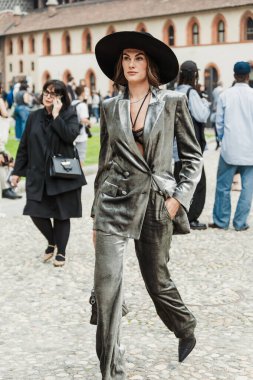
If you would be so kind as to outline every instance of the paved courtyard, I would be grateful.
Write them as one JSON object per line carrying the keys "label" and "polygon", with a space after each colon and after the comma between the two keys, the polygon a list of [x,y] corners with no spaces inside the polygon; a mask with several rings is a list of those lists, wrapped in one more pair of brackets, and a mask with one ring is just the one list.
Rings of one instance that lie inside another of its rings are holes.
{"label": "paved courtyard", "polygon": [[[187,236],[174,236],[171,253],[170,272],[185,302],[194,313],[198,321],[196,332],[197,346],[183,364],[177,362],[177,339],[166,329],[157,316],[143,284],[131,241],[125,261],[125,296],[130,312],[123,320],[122,341],[126,347],[126,360],[129,380],[253,380],[253,293],[252,288],[253,248],[253,210],[249,220],[252,229],[237,233],[232,227],[227,231],[216,230],[194,231]],[[93,282],[94,252],[91,241],[92,222],[89,216],[92,201],[94,174],[90,174],[82,195],[84,215],[82,219],[72,221],[72,230],[67,252],[67,262],[64,268],[54,268],[51,263],[43,264],[41,258],[46,243],[28,217],[21,216],[24,200],[3,200],[3,211],[8,215],[0,221],[0,380],[92,380],[101,379],[95,352],[95,327],[89,324],[90,308],[88,301]],[[214,144],[210,143],[205,158],[208,186],[206,206],[201,221],[211,222],[218,154],[214,149]],[[240,192],[232,192],[233,207]]]}

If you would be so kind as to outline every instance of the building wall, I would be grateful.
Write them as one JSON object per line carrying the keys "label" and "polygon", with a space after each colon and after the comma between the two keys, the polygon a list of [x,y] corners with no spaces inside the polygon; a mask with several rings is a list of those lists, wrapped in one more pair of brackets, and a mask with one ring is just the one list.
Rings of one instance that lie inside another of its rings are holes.
{"label": "building wall", "polygon": [[[176,45],[173,49],[178,58],[179,63],[189,59],[196,61],[200,71],[200,83],[204,84],[204,71],[208,66],[212,65],[217,68],[219,75],[219,79],[223,81],[225,87],[229,87],[233,80],[233,66],[235,62],[239,60],[252,61],[252,52],[253,42],[249,41],[244,43],[240,43],[240,22],[242,16],[249,7],[241,7],[218,12],[207,12],[195,13],[192,15],[178,15],[170,18],[162,17],[154,17],[148,19],[113,23],[113,26],[116,31],[125,30],[135,30],[139,22],[143,23],[148,31],[156,37],[163,40],[163,29],[169,19],[174,23],[175,29],[175,41]],[[76,80],[76,82],[85,77],[89,70],[93,70],[96,77],[96,87],[103,95],[108,91],[110,84],[108,78],[105,77],[97,65],[94,53],[94,48],[99,39],[106,35],[108,30],[109,24],[100,24],[89,27],[92,37],[92,52],[85,54],[82,51],[82,35],[86,27],[78,27],[68,30],[71,40],[71,54],[62,54],[62,36],[65,30],[54,30],[49,32],[51,40],[51,48],[52,54],[49,56],[43,56],[43,31],[34,34],[36,50],[36,54],[29,54],[28,49],[28,35],[23,35],[24,45],[24,54],[20,55],[17,54],[17,44],[18,36],[13,36],[13,55],[7,55],[7,46],[5,51],[6,57],[6,82],[10,82],[14,74],[19,74],[19,60],[24,61],[24,71],[31,79],[37,92],[41,89],[46,71],[50,74],[51,78],[56,78],[63,79],[64,73],[68,70]],[[223,15],[225,19],[226,31],[226,43],[218,44],[212,42],[213,35],[212,30],[213,22],[218,13]],[[192,17],[196,18],[200,27],[200,44],[197,46],[189,46],[188,41],[188,25]],[[10,62],[13,66],[13,72],[8,71]],[[35,70],[31,71],[31,62],[34,62]]]}

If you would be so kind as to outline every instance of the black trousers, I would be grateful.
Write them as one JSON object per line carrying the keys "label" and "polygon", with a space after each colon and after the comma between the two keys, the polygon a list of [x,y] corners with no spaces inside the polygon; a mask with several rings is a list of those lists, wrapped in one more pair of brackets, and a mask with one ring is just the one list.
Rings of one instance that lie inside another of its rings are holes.
{"label": "black trousers", "polygon": [[49,218],[45,218],[31,217],[32,221],[44,236],[48,242],[49,245],[56,245],[58,253],[65,255],[65,252],[69,237],[70,231],[70,219],[62,220],[54,219],[53,225]]}
{"label": "black trousers", "polygon": [[[191,222],[198,219],[202,212],[205,204],[206,194],[206,177],[204,168],[203,166],[201,177],[193,195],[192,201],[188,214],[187,213],[189,222]],[[182,165],[180,161],[176,162],[175,161],[174,172],[174,176],[177,182],[179,182],[179,173],[182,167]]]}

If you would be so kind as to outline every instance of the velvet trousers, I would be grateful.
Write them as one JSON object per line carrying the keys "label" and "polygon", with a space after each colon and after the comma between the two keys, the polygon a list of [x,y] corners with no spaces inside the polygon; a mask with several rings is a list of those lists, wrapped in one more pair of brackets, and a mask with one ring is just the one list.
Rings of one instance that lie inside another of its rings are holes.
{"label": "velvet trousers", "polygon": [[[142,275],[148,292],[154,304],[158,315],[168,329],[174,333],[177,338],[184,338],[193,334],[196,323],[194,316],[185,306],[175,285],[171,278],[167,265],[169,260],[169,252],[173,226],[162,196],[155,192],[151,191],[142,229],[140,239],[135,241],[135,249]],[[98,321],[96,339],[96,349],[100,364],[100,368],[103,380],[121,380],[126,379],[124,360],[124,349],[120,342],[120,329],[122,314],[123,292],[123,260],[129,238],[109,234],[102,231],[97,231],[96,238],[96,257],[94,283],[98,309]]]}

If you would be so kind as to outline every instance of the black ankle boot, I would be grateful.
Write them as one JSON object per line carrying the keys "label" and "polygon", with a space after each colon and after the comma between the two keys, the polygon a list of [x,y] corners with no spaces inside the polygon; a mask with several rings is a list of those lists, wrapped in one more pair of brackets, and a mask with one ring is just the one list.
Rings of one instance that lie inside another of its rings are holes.
{"label": "black ankle boot", "polygon": [[179,362],[183,362],[186,358],[191,352],[195,346],[196,344],[196,339],[194,335],[189,336],[191,337],[184,338],[180,338],[179,341],[178,352]]}

